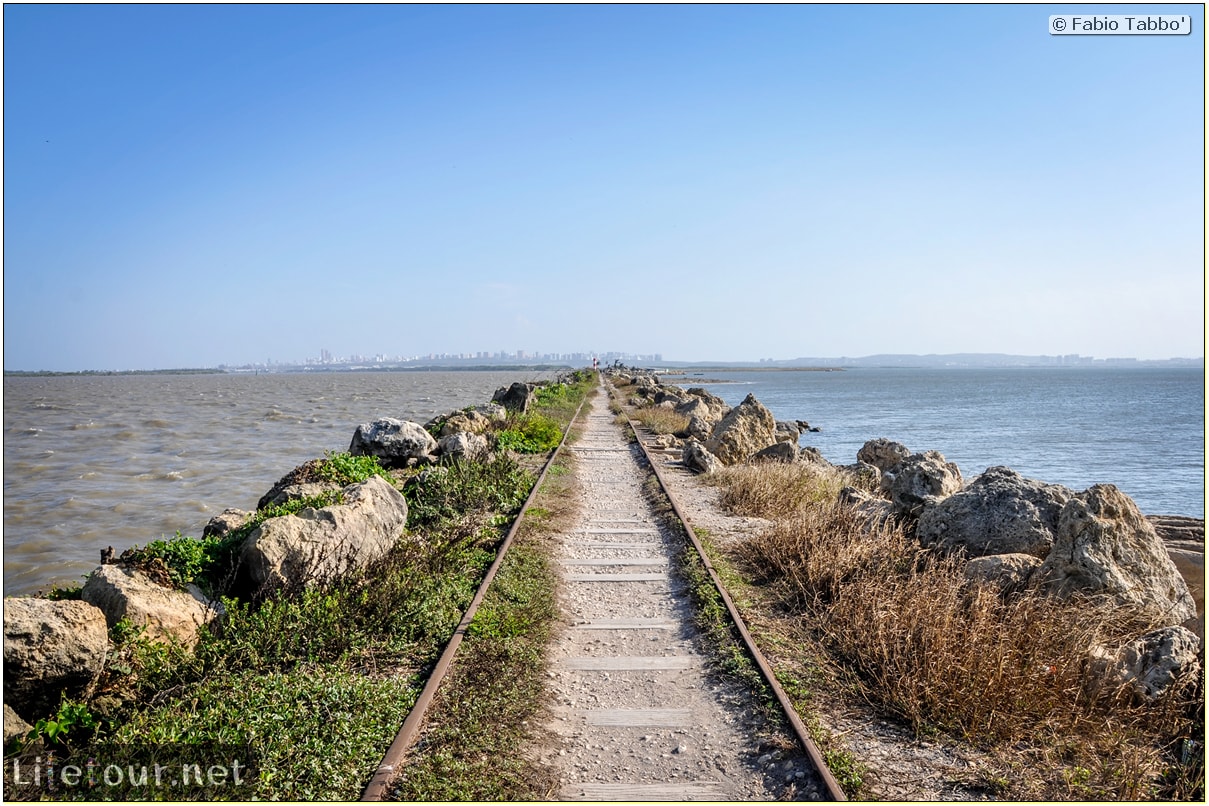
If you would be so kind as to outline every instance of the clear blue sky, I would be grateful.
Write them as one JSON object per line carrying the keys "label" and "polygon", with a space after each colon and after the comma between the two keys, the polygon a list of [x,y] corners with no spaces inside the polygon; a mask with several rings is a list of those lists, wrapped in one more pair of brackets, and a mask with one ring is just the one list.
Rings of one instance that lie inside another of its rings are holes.
{"label": "clear blue sky", "polygon": [[4,362],[6,369],[105,369],[203,366],[350,354],[531,350],[661,352],[668,360],[732,360],[897,353],[995,352],[1160,358],[1204,355],[1204,19],[1200,6],[1146,6],[1195,18],[1191,37],[1055,37],[1046,32],[1049,13],[1129,13],[1131,6],[884,7],[880,6],[10,6],[4,8]]}

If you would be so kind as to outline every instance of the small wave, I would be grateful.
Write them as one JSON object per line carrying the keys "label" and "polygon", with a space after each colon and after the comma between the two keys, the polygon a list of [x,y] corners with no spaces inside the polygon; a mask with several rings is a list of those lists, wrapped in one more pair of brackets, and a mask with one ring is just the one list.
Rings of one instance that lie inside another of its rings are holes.
{"label": "small wave", "polygon": [[114,438],[124,440],[128,440],[136,438],[138,435],[135,431],[129,430],[125,430],[114,433]]}
{"label": "small wave", "polygon": [[152,428],[168,428],[175,424],[171,422],[160,419],[148,419],[143,421],[143,425]]}
{"label": "small wave", "polygon": [[92,421],[88,421],[90,422],[74,424],[70,426],[70,430],[76,431],[77,430],[84,430],[97,428],[99,425]]}
{"label": "small wave", "polygon": [[35,427],[32,427],[24,429],[19,433],[29,436],[36,436],[42,432],[42,429]]}
{"label": "small wave", "polygon": [[84,480],[91,480],[99,477],[101,475],[95,471],[90,471],[82,474],[77,479]]}

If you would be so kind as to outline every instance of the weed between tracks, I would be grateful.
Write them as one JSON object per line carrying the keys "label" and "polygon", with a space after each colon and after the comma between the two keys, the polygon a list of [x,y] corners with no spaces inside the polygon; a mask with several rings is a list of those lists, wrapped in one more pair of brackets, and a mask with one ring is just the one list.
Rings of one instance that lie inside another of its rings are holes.
{"label": "weed between tracks", "polygon": [[[1203,742],[1203,689],[1196,682],[1150,706],[1133,706],[1111,692],[1094,695],[1083,684],[1088,645],[1124,642],[1146,627],[1120,608],[1089,600],[1063,602],[1032,592],[1005,599],[989,589],[965,585],[954,561],[926,554],[898,528],[872,523],[851,509],[835,504],[836,474],[766,465],[730,468],[717,475],[726,507],[739,514],[771,518],[775,524],[758,536],[728,548],[726,558],[766,602],[761,629],[798,700],[809,704],[812,686],[826,687],[839,696],[854,696],[911,725],[918,735],[949,738],[986,749],[1000,767],[968,785],[1010,799],[1201,799],[1204,766],[1179,760],[1183,738]],[[794,671],[810,668],[809,654],[835,671],[804,683]]]}

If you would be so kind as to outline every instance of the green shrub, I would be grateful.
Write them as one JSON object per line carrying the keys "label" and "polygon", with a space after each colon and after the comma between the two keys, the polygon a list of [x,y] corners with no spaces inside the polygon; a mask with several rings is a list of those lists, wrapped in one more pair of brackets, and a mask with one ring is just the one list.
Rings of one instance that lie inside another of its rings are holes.
{"label": "green shrub", "polygon": [[354,456],[346,452],[327,452],[324,459],[317,469],[319,476],[327,481],[342,485],[364,482],[373,476],[381,476],[389,482],[393,482],[388,472],[381,466],[376,456]]}
{"label": "green shrub", "polygon": [[541,453],[557,447],[562,440],[562,431],[557,422],[543,414],[530,414],[519,417],[515,426],[499,433],[497,437],[497,447],[523,453]]}

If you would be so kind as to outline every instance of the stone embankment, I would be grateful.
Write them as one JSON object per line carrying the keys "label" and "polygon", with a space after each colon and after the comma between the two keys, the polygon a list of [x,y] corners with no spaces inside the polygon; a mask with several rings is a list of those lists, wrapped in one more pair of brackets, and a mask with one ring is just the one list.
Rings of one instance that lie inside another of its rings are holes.
{"label": "stone embankment", "polygon": [[[876,437],[860,448],[853,464],[840,466],[854,481],[840,493],[841,500],[877,516],[902,523],[928,549],[965,558],[966,577],[997,585],[1006,593],[1030,587],[1057,597],[1103,595],[1147,619],[1155,628],[1121,650],[1087,647],[1100,662],[1088,666],[1107,677],[1134,682],[1138,697],[1154,698],[1179,676],[1200,672],[1197,655],[1204,632],[1204,521],[1170,516],[1143,517],[1133,500],[1111,484],[1097,484],[1082,492],[1026,478],[1006,467],[992,467],[970,480],[938,451],[915,452],[892,440]],[[677,452],[684,467],[711,474],[726,466],[763,461],[832,465],[815,450],[797,446],[804,421],[780,422],[751,394],[733,409],[703,389],[664,385],[655,374],[623,369],[610,372],[629,393],[629,404],[640,409],[666,409],[688,419],[685,428],[659,438],[658,447]]]}
{"label": "stone embankment", "polygon": [[[4,604],[4,668],[5,744],[30,732],[30,723],[51,716],[61,700],[87,701],[93,693],[111,651],[109,632],[120,625],[139,631],[146,640],[194,648],[202,629],[214,625],[222,615],[220,594],[256,599],[276,589],[289,591],[331,582],[366,567],[406,538],[407,502],[394,484],[377,475],[351,485],[332,481],[316,473],[324,460],[313,460],[286,474],[260,500],[257,508],[286,507],[290,513],[262,518],[253,530],[246,528],[258,514],[229,508],[211,520],[202,536],[220,538],[245,532],[235,549],[236,567],[219,590],[204,590],[196,584],[176,584],[162,558],[148,560],[133,549],[115,559],[112,547],[102,551],[102,564],[92,572],[74,598],[6,598]],[[441,415],[425,425],[386,417],[356,427],[348,451],[353,456],[374,456],[399,484],[409,470],[437,466],[444,459],[485,460],[493,449],[486,432],[506,419],[509,412],[527,412],[540,384],[516,383],[497,391],[492,402]]]}

